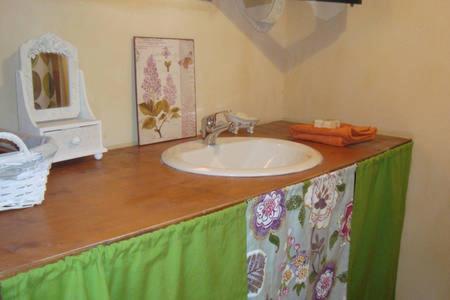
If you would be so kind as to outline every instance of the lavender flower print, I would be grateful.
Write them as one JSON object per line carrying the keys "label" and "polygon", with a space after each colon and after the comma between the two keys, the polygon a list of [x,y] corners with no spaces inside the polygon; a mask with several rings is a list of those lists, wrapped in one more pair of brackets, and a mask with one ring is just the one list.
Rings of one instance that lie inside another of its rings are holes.
{"label": "lavender flower print", "polygon": [[142,114],[146,116],[142,123],[142,128],[145,129],[152,130],[161,138],[163,137],[162,128],[168,122],[172,120],[181,118],[180,108],[175,106],[177,94],[177,90],[172,77],[170,74],[166,77],[166,84],[163,89],[164,97],[165,98],[161,99],[161,91],[162,89],[157,67],[153,55],[150,55],[144,70],[144,79],[141,86],[144,92],[143,95],[143,102],[139,104],[139,109]]}
{"label": "lavender flower print", "polygon": [[144,78],[143,82],[141,86],[144,91],[143,99],[146,103],[150,103],[150,101],[157,101],[161,96],[161,82],[158,73],[155,61],[152,54],[147,61],[147,65],[144,69]]}
{"label": "lavender flower print", "polygon": [[169,59],[168,61],[168,59],[171,54],[171,53],[166,45],[163,49],[162,53],[161,53],[162,55],[165,59],[164,64],[166,68],[167,72],[170,72],[170,67],[172,63]]}
{"label": "lavender flower print", "polygon": [[175,84],[171,75],[169,74],[166,79],[166,84],[163,89],[164,97],[171,106],[176,104],[177,90]]}
{"label": "lavender flower print", "polygon": [[253,229],[256,237],[263,238],[268,234],[270,230],[276,230],[280,227],[282,220],[286,213],[285,200],[285,193],[281,190],[277,190],[270,193],[260,196],[258,200],[255,204],[253,208]]}
{"label": "lavender flower print", "polygon": [[171,53],[166,45],[163,49],[162,53],[161,53],[167,61],[168,57],[172,54]]}

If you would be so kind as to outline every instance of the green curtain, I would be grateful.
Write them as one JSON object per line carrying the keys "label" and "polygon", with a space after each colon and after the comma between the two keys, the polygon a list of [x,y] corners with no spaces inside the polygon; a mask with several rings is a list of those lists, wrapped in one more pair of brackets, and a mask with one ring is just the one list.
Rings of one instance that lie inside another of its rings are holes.
{"label": "green curtain", "polygon": [[52,300],[69,299],[79,300],[88,299],[102,300],[107,299],[166,299],[246,299],[247,293],[246,260],[246,227],[245,220],[246,204],[244,203],[233,207],[130,239],[105,246],[98,246],[79,255],[67,257],[55,263],[14,276],[1,282],[1,291],[3,299],[40,299]]}
{"label": "green curtain", "polygon": [[395,299],[395,288],[401,235],[403,223],[412,149],[412,143],[408,143],[358,164],[356,175],[355,194],[353,211],[348,284],[348,300],[384,300]]}

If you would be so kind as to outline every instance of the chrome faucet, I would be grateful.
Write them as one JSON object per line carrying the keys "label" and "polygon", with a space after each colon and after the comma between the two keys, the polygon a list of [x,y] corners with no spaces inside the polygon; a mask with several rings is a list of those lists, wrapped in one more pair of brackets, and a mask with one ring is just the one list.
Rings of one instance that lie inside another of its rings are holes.
{"label": "chrome faucet", "polygon": [[215,145],[217,137],[223,132],[228,130],[232,122],[221,122],[217,123],[217,114],[224,114],[230,111],[222,111],[207,116],[202,119],[201,124],[201,133],[205,144],[210,145]]}

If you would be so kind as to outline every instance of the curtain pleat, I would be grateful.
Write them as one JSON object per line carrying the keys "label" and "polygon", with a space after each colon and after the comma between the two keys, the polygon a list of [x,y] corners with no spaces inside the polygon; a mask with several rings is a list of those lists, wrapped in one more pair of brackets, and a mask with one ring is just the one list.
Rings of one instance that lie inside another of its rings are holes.
{"label": "curtain pleat", "polygon": [[405,205],[411,161],[412,143],[408,143],[377,156],[359,163],[356,171],[355,194],[353,210],[348,283],[348,300],[384,300],[395,299],[395,289],[401,236],[405,209]]}
{"label": "curtain pleat", "polygon": [[137,237],[105,246],[98,246],[79,255],[67,257],[59,261],[15,276],[1,282],[1,292],[4,300],[11,299],[47,299],[74,299],[78,300],[89,299],[101,300],[106,299],[239,299],[245,299],[247,294],[246,261],[246,231],[245,218],[246,204],[241,204],[236,206]]}

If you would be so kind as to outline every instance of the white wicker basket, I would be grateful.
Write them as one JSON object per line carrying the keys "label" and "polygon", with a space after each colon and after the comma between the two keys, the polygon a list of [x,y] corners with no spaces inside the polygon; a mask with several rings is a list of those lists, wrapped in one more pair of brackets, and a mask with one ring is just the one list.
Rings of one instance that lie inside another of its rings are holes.
{"label": "white wicker basket", "polygon": [[43,202],[46,188],[47,179],[53,158],[57,150],[57,146],[47,137],[32,137],[25,139],[25,142],[16,135],[8,132],[0,132],[0,140],[8,141],[16,145],[19,149],[19,151],[0,154],[0,211],[30,207]]}

